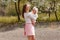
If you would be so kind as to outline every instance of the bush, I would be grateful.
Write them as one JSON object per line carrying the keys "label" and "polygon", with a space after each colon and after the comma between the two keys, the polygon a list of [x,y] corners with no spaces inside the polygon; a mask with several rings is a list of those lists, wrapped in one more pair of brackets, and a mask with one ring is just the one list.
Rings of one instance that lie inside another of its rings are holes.
{"label": "bush", "polygon": [[11,9],[11,11],[10,9],[6,15],[9,16],[17,16],[16,10],[15,9]]}
{"label": "bush", "polygon": [[[50,21],[51,22],[56,21],[56,18],[54,13],[51,13],[50,18],[48,17],[50,16],[45,13],[40,13],[38,14],[39,16],[37,20],[37,22],[41,22],[41,21],[45,22],[49,22]],[[59,21],[60,21],[60,12],[57,12],[57,16]]]}

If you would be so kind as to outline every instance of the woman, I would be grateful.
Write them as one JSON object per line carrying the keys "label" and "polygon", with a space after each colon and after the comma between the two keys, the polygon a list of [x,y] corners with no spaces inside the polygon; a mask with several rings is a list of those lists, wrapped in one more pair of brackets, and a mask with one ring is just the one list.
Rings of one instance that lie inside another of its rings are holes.
{"label": "woman", "polygon": [[25,20],[25,22],[24,33],[28,38],[28,40],[35,40],[35,32],[34,25],[32,25],[36,23],[32,23],[32,20],[36,20],[37,19],[30,14],[32,13],[28,11],[30,11],[30,4],[27,4],[23,6],[23,10],[22,15]]}

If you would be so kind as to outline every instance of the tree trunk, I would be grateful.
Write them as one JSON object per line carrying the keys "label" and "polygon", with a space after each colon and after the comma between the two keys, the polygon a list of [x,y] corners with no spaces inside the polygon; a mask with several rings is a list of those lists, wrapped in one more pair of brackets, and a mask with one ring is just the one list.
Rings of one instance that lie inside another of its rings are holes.
{"label": "tree trunk", "polygon": [[18,11],[21,16],[20,10],[20,6],[19,8],[20,4],[20,0],[18,0]]}
{"label": "tree trunk", "polygon": [[17,13],[18,19],[18,23],[20,20],[20,14],[21,16],[20,10],[20,6],[19,8],[20,4],[20,0],[18,0],[18,8],[16,2],[15,3],[15,8]]}
{"label": "tree trunk", "polygon": [[54,11],[56,19],[56,21],[58,21],[57,12],[55,11],[57,11],[55,7],[56,7],[56,1],[54,1]]}
{"label": "tree trunk", "polygon": [[20,21],[20,14],[21,16],[20,10],[20,6],[19,8],[20,4],[20,0],[18,0],[18,21]]}
{"label": "tree trunk", "polygon": [[17,13],[18,17],[18,23],[20,20],[20,14],[21,16],[20,10],[20,6],[19,8],[20,4],[20,0],[18,0],[18,15]]}
{"label": "tree trunk", "polygon": [[20,17],[19,14],[16,3],[15,1],[15,8],[17,13],[18,19],[18,23],[20,21]]}

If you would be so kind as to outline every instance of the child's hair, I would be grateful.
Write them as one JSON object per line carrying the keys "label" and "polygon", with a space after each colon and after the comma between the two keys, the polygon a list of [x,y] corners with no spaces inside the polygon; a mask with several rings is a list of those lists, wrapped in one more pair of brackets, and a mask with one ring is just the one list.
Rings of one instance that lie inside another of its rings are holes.
{"label": "child's hair", "polygon": [[33,10],[36,10],[36,13],[38,13],[38,8],[37,7],[33,7]]}

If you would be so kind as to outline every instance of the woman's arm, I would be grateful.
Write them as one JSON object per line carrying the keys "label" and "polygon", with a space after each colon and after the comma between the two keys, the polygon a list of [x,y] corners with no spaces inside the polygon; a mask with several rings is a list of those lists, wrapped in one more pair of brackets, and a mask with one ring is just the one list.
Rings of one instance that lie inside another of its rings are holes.
{"label": "woman's arm", "polygon": [[38,19],[38,14],[33,14],[35,15],[30,14],[29,16],[33,25],[35,25],[36,21],[37,17]]}
{"label": "woman's arm", "polygon": [[31,12],[29,15],[29,18],[33,19],[31,20],[36,20],[38,18],[38,14],[31,15],[33,14]]}

